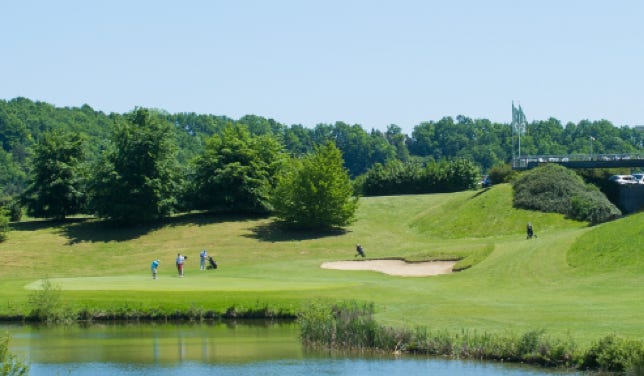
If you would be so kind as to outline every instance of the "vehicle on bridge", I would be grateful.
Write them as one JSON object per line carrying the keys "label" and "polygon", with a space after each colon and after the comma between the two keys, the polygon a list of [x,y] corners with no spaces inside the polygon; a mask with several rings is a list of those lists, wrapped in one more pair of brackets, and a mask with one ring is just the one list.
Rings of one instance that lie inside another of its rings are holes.
{"label": "vehicle on bridge", "polygon": [[638,173],[633,173],[632,175],[639,184],[644,184],[644,172],[636,172]]}
{"label": "vehicle on bridge", "polygon": [[638,184],[638,182],[636,178],[632,175],[614,175],[609,178],[609,180],[618,184]]}

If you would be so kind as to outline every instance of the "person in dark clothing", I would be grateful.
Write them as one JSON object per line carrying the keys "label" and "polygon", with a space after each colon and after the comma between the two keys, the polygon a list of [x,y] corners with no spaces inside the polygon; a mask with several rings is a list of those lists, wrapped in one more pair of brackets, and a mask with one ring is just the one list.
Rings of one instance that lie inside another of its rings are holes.
{"label": "person in dark clothing", "polygon": [[534,235],[532,224],[529,222],[527,225],[527,239],[531,239]]}
{"label": "person in dark clothing", "polygon": [[218,266],[215,260],[210,256],[208,258],[208,263],[207,268],[208,270],[213,269],[217,269],[218,267]]}
{"label": "person in dark clothing", "polygon": [[357,257],[358,255],[364,258],[365,256],[364,250],[360,244],[357,244],[356,246],[356,250],[357,254],[353,257]]}

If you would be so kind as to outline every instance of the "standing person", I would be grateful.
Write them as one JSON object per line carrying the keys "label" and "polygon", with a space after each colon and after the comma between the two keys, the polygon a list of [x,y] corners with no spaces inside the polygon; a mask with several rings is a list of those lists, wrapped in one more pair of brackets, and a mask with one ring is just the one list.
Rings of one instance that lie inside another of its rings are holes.
{"label": "standing person", "polygon": [[154,260],[153,261],[151,265],[152,278],[155,279],[157,279],[157,271],[159,264],[159,260],[158,258]]}
{"label": "standing person", "polygon": [[532,238],[534,233],[533,232],[533,228],[531,222],[528,222],[527,227],[527,239],[531,239]]}
{"label": "standing person", "polygon": [[364,258],[365,256],[364,250],[360,244],[357,244],[356,246],[356,250],[357,254],[353,257],[357,257],[359,255]]}
{"label": "standing person", "polygon": [[208,253],[206,249],[202,249],[200,253],[200,270],[206,270],[206,262],[208,257]]}
{"label": "standing person", "polygon": [[178,252],[176,260],[176,264],[179,276],[180,277],[184,277],[183,268],[185,260],[185,256],[184,256],[179,253]]}

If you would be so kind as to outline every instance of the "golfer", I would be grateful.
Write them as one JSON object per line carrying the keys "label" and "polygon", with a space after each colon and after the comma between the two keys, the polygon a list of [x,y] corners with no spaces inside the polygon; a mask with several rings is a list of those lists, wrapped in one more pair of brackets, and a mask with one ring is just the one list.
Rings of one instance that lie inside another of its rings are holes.
{"label": "golfer", "polygon": [[200,253],[200,270],[206,270],[206,262],[208,258],[208,253],[206,249],[202,249]]}
{"label": "golfer", "polygon": [[357,244],[356,247],[356,252],[357,252],[355,256],[354,257],[360,256],[364,258],[365,256],[365,254],[363,248],[360,244]]}
{"label": "golfer", "polygon": [[155,279],[157,279],[157,271],[159,264],[160,263],[158,258],[154,260],[153,261],[151,265],[152,278]]}
{"label": "golfer", "polygon": [[183,268],[186,257],[179,253],[177,255],[176,262],[177,270],[180,278],[184,276],[183,269]]}

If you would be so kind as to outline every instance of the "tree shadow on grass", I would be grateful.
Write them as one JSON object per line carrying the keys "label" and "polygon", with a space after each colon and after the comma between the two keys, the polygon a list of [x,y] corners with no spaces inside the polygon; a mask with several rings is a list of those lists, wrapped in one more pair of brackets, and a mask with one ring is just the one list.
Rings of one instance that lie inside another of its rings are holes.
{"label": "tree shadow on grass", "polygon": [[74,224],[61,228],[61,234],[68,238],[68,245],[86,242],[97,243],[114,241],[119,242],[126,241],[138,238],[150,232],[163,227],[161,224],[151,224],[123,226],[107,221],[96,220]]}
{"label": "tree shadow on grass", "polygon": [[308,240],[343,235],[347,233],[346,229],[336,228],[322,230],[300,229],[290,227],[280,222],[270,222],[272,223],[263,224],[256,226],[251,229],[252,234],[247,234],[242,236],[268,242],[277,242],[299,240]]}
{"label": "tree shadow on grass", "polygon": [[120,225],[109,221],[92,218],[72,218],[61,220],[38,220],[12,223],[11,227],[20,231],[35,231],[50,228],[69,239],[67,244],[70,245],[83,242],[120,242],[135,239],[162,228],[191,225],[202,226],[226,222],[233,222],[254,221],[265,217],[265,216],[233,214],[216,214],[201,212],[195,213],[193,212],[174,216],[153,223],[129,225]]}
{"label": "tree shadow on grass", "polygon": [[89,219],[86,218],[68,218],[61,220],[48,219],[38,220],[39,219],[25,221],[15,222],[10,222],[10,228],[17,231],[35,231],[42,230],[48,228],[54,229],[61,228],[77,223],[85,222]]}
{"label": "tree shadow on grass", "polygon": [[490,187],[487,187],[477,191],[474,195],[469,198],[469,199],[473,199],[476,198],[481,195],[489,191],[490,189]]}

